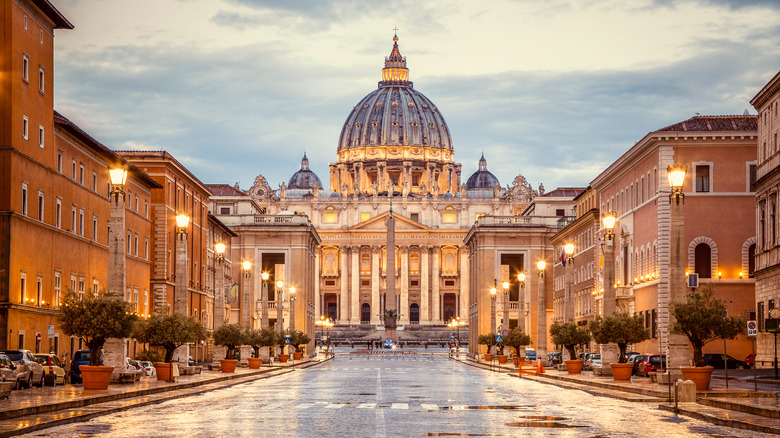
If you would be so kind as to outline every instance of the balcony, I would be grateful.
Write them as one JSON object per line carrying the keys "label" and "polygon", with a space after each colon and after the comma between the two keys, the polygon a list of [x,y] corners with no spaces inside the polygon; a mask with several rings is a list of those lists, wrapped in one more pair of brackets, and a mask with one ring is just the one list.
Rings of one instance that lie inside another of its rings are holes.
{"label": "balcony", "polygon": [[328,272],[324,271],[321,273],[321,277],[324,278],[336,278],[340,276],[340,270],[335,270],[337,271],[332,271]]}
{"label": "balcony", "polygon": [[237,215],[223,216],[219,219],[226,225],[230,226],[249,225],[272,226],[307,226],[312,225],[307,215],[285,214],[287,215]]}
{"label": "balcony", "polygon": [[574,217],[546,216],[492,216],[486,215],[478,218],[475,225],[477,227],[507,226],[528,227],[536,227],[540,226],[549,227],[561,228],[559,222],[563,219],[569,219],[574,220]]}

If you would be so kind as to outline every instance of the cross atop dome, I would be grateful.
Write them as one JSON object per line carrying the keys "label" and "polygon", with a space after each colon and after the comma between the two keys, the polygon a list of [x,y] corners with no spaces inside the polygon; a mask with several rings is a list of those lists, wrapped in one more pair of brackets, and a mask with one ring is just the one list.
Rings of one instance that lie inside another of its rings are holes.
{"label": "cross atop dome", "polygon": [[406,65],[406,59],[400,53],[398,46],[397,28],[394,28],[395,33],[393,39],[394,43],[391,52],[390,56],[385,58],[385,63],[382,72],[382,80],[379,85],[382,86],[400,85],[405,86],[412,86],[412,84],[409,80],[409,71]]}

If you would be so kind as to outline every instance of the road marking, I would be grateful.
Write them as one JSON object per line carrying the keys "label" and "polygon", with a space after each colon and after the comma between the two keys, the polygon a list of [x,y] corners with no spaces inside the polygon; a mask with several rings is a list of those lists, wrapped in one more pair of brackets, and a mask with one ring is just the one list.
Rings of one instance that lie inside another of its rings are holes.
{"label": "road marking", "polygon": [[393,403],[391,407],[391,409],[408,409],[408,404],[406,403]]}
{"label": "road marking", "polygon": [[340,409],[347,405],[343,404],[332,404],[330,403],[324,407],[327,409]]}
{"label": "road marking", "polygon": [[438,405],[434,404],[421,404],[421,408],[427,410],[437,410],[439,409]]}
{"label": "road marking", "polygon": [[306,409],[311,407],[315,405],[315,403],[303,403],[296,406],[297,409]]}
{"label": "road marking", "polygon": [[362,403],[356,407],[359,409],[367,409],[372,408],[370,409],[376,408],[376,403]]}

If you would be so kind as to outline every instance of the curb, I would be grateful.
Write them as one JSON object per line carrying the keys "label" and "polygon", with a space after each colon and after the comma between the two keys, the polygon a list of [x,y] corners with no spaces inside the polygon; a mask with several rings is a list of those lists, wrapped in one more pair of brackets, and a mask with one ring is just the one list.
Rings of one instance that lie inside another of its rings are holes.
{"label": "curb", "polygon": [[[771,434],[780,435],[780,428],[755,424],[750,422],[733,419],[723,418],[713,415],[688,408],[688,405],[692,406],[699,406],[699,403],[678,403],[677,414],[683,415],[717,425],[729,427],[737,429],[754,431]],[[675,413],[675,405],[665,404],[660,404],[659,409]]]}

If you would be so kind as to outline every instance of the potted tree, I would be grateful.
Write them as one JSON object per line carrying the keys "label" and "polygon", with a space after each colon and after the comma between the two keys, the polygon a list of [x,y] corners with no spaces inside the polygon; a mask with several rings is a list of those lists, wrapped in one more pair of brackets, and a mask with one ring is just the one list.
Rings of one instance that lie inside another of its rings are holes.
{"label": "potted tree", "polygon": [[295,349],[293,356],[294,360],[300,360],[302,356],[303,350],[302,345],[306,345],[311,341],[310,337],[301,331],[296,330],[291,333],[291,344]]}
{"label": "potted tree", "polygon": [[627,362],[625,355],[628,345],[642,342],[650,338],[650,332],[644,326],[644,321],[642,317],[638,315],[629,315],[626,313],[617,313],[604,317],[599,316],[589,323],[589,329],[594,341],[600,344],[604,344],[613,343],[617,344],[619,350],[618,359],[618,363],[611,363],[610,366],[612,370],[614,380],[630,380],[633,368],[633,364]]}
{"label": "potted tree", "polygon": [[565,361],[567,369],[570,374],[580,373],[582,369],[583,360],[579,360],[575,359],[576,355],[575,346],[581,344],[587,344],[590,340],[590,333],[585,329],[580,327],[573,322],[563,323],[556,322],[551,326],[549,331],[553,342],[558,345],[562,345],[566,349],[569,354],[570,359]]}
{"label": "potted tree", "polygon": [[726,317],[727,311],[726,303],[715,297],[712,285],[707,285],[699,290],[695,290],[689,294],[686,302],[671,302],[672,315],[675,321],[672,327],[672,333],[683,334],[687,336],[693,348],[693,367],[681,367],[683,379],[695,381],[697,390],[708,390],[713,369],[713,366],[704,366],[702,359],[703,346],[716,339],[733,339],[742,332],[745,323],[741,317]]}
{"label": "potted tree", "polygon": [[275,345],[275,338],[276,334],[272,329],[266,328],[262,329],[248,329],[246,332],[246,343],[252,347],[254,355],[254,357],[248,359],[249,368],[258,369],[262,361],[260,353],[261,348]]}
{"label": "potted tree", "polygon": [[233,373],[239,360],[234,359],[236,348],[246,343],[245,332],[239,324],[224,324],[213,332],[214,344],[225,346],[227,351],[225,359],[220,360],[222,373]]}
{"label": "potted tree", "polygon": [[147,319],[142,319],[137,322],[133,331],[133,337],[142,342],[155,346],[160,346],[165,350],[163,361],[154,363],[157,372],[157,380],[174,381],[174,377],[172,361],[175,350],[181,346],[207,339],[207,335],[205,327],[193,317],[178,313],[167,314],[167,308],[157,312]]}
{"label": "potted tree", "polygon": [[487,345],[487,352],[484,357],[485,361],[493,361],[493,355],[491,352],[491,347],[496,345],[495,339],[494,335],[490,334],[483,334],[478,336],[477,344],[482,345]]}
{"label": "potted tree", "polygon": [[87,292],[83,299],[79,299],[75,292],[69,289],[64,295],[61,308],[61,312],[58,318],[62,330],[66,335],[75,336],[83,340],[90,351],[90,362],[88,366],[80,365],[84,389],[104,389],[108,388],[114,367],[108,366],[102,366],[102,351],[105,341],[109,338],[125,338],[131,335],[137,316],[132,312],[130,304],[117,295],[104,292]]}
{"label": "potted tree", "polygon": [[514,362],[515,366],[519,366],[521,358],[521,352],[520,348],[523,348],[531,344],[531,339],[529,335],[523,332],[520,328],[516,327],[511,330],[506,338],[504,338],[504,344],[515,349],[517,357],[516,355]]}

